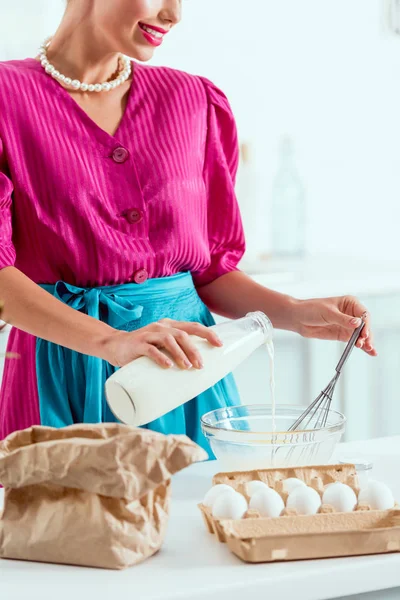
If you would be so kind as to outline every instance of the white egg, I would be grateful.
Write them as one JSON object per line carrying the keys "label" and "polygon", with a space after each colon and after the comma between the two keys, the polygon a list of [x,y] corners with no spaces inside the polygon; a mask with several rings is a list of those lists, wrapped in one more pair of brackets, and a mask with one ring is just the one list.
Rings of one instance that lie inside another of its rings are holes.
{"label": "white egg", "polygon": [[305,482],[297,478],[292,477],[294,478],[289,478],[283,481],[282,483],[283,487],[283,491],[289,494],[297,487],[306,487],[306,486]]}
{"label": "white egg", "polygon": [[357,496],[351,487],[340,482],[336,482],[327,486],[323,494],[322,503],[331,505],[337,512],[352,512],[357,504]]}
{"label": "white egg", "polygon": [[324,486],[325,491],[326,490],[330,487],[336,484],[337,483],[339,482],[332,482]]}
{"label": "white egg", "polygon": [[295,509],[299,515],[311,515],[317,513],[321,505],[321,499],[317,491],[310,487],[297,486],[289,495],[287,501],[287,507],[291,509]]}
{"label": "white egg", "polygon": [[206,494],[203,500],[203,505],[211,508],[214,502],[219,496],[221,494],[225,492],[235,492],[235,490],[230,486],[226,484],[217,484],[211,488]]}
{"label": "white egg", "polygon": [[219,495],[215,500],[212,507],[212,514],[215,519],[241,519],[248,509],[247,502],[243,495],[237,492],[231,493],[227,491]]}
{"label": "white egg", "polygon": [[267,484],[259,480],[255,480],[248,482],[246,485],[246,491],[248,495],[250,498],[257,492],[263,490],[270,489]]}
{"label": "white egg", "polygon": [[377,481],[372,480],[367,483],[366,487],[361,489],[358,498],[359,504],[365,504],[370,506],[372,510],[387,510],[394,507],[395,501],[392,493],[389,487],[385,484]]}
{"label": "white egg", "polygon": [[261,489],[253,494],[250,500],[249,506],[250,508],[258,511],[262,517],[279,517],[284,509],[285,508],[284,503],[280,495],[274,490],[268,487],[265,489]]}

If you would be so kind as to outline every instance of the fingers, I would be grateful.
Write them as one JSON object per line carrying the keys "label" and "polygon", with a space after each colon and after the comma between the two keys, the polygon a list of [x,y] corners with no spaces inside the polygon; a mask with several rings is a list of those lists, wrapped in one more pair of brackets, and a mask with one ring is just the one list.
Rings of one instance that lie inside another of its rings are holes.
{"label": "fingers", "polygon": [[[348,330],[332,325],[334,326],[323,326],[307,328],[302,332],[303,337],[317,339],[338,341],[346,343],[348,342],[351,336],[351,332]],[[377,356],[378,354],[374,346],[373,337],[370,332],[367,338],[367,342],[363,343],[362,348],[369,356]],[[359,344],[356,345],[360,348]]]}
{"label": "fingers", "polygon": [[146,335],[146,343],[153,345],[160,353],[161,349],[168,351],[169,356],[170,366],[173,366],[174,363],[182,369],[191,369],[192,364],[172,334],[168,333],[154,333]]}
{"label": "fingers", "polygon": [[[182,369],[189,369],[193,367],[200,369],[203,367],[203,359],[191,336],[197,336],[210,342],[210,344],[216,347],[221,347],[223,344],[215,332],[211,329],[199,323],[186,322],[182,322],[169,319],[165,319],[143,328],[143,340],[147,345],[151,345],[155,347],[158,353],[151,351],[151,357],[160,365],[166,367],[174,364],[169,360],[170,365],[161,357],[165,354],[159,349],[165,349],[168,353],[173,361]],[[145,355],[150,356],[148,347]]]}
{"label": "fingers", "polygon": [[365,321],[365,325],[356,344],[357,347],[364,350],[368,354],[371,356],[377,356],[376,350],[374,346],[374,340],[371,331],[370,327],[371,319],[368,311],[364,311],[366,312]]}
{"label": "fingers", "polygon": [[202,368],[203,364],[201,356],[187,334],[176,329],[170,329],[168,334],[161,340],[165,348],[170,354],[179,367],[185,369],[190,369],[193,365],[196,368]]}
{"label": "fingers", "polygon": [[368,350],[364,348],[363,347],[363,351],[370,356],[374,357],[378,356],[378,353],[375,348],[370,349],[372,350]]}
{"label": "fingers", "polygon": [[[361,325],[361,317],[363,317],[365,324],[356,343],[356,347],[362,349],[371,356],[376,356],[377,354],[374,345],[373,337],[371,333],[371,317],[365,306],[355,297],[350,296],[345,298],[347,307],[353,313],[349,315],[344,312],[335,309],[331,312],[332,318],[337,325],[353,330]],[[350,337],[352,332],[350,332],[347,339],[346,342]]]}
{"label": "fingers", "polygon": [[204,339],[210,342],[213,346],[220,347],[223,345],[222,342],[214,330],[199,323],[177,321],[168,319],[165,319],[159,322],[161,325],[165,325],[173,328],[181,330],[190,335],[195,335]]}
{"label": "fingers", "polygon": [[350,306],[351,304],[353,314],[364,318],[365,324],[363,329],[360,334],[359,338],[356,343],[356,347],[361,349],[371,356],[376,356],[377,354],[374,345],[373,337],[371,333],[371,318],[369,313],[365,306],[355,297],[349,297],[348,300]]}
{"label": "fingers", "polygon": [[369,332],[367,332],[367,336],[361,340],[361,343],[357,342],[356,346],[360,348],[363,350],[368,354],[372,356],[377,356],[377,352],[374,345],[373,335]]}
{"label": "fingers", "polygon": [[180,347],[189,361],[190,366],[194,366],[195,368],[199,369],[203,368],[203,360],[201,354],[193,343],[191,338],[189,334],[184,331],[177,329],[173,329],[172,333]]}
{"label": "fingers", "polygon": [[359,338],[356,343],[356,347],[364,349],[366,346],[366,344],[371,345],[371,350],[372,348],[370,330],[370,316],[365,306],[360,302],[356,299],[354,299],[354,313],[360,314],[363,318],[365,323],[364,327],[360,334]]}
{"label": "fingers", "polygon": [[354,315],[349,315],[342,312],[338,309],[334,308],[335,309],[330,310],[327,320],[329,319],[329,324],[335,324],[350,330],[353,330],[360,326],[362,322],[361,318],[360,318],[364,311],[360,312],[360,317],[354,317]]}
{"label": "fingers", "polygon": [[182,369],[189,369],[194,367],[199,369],[203,367],[203,361],[200,353],[187,333],[177,329],[169,328],[159,333],[149,333],[146,337],[146,342],[152,344],[158,349],[163,348],[168,352],[172,360]]}
{"label": "fingers", "polygon": [[143,351],[143,355],[147,356],[160,366],[165,369],[173,367],[173,362],[162,352],[153,345],[151,344],[146,344]]}

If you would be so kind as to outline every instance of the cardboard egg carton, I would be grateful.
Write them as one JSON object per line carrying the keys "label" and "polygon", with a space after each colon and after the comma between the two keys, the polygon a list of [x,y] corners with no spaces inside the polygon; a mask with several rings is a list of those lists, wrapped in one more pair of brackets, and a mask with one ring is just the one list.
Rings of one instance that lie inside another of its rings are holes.
{"label": "cardboard egg carton", "polygon": [[[252,563],[350,556],[394,552],[400,551],[400,510],[398,506],[386,511],[371,510],[370,506],[359,506],[352,513],[342,513],[334,512],[334,508],[323,504],[318,514],[309,516],[301,516],[285,509],[283,515],[277,518],[263,518],[255,511],[249,510],[242,520],[218,520],[213,517],[209,508],[200,504],[200,509],[209,532],[215,534],[219,542],[226,543],[231,551],[244,561]],[[288,478],[295,477],[302,480],[309,486],[317,490],[321,495],[326,485],[337,481],[349,485],[358,495],[359,489],[358,479],[354,465],[345,465],[312,466],[224,473],[217,474],[213,479],[213,485],[224,483],[231,486],[249,500],[246,490],[246,484],[253,480],[261,480],[278,492],[286,503],[287,495],[283,491],[283,481]]]}

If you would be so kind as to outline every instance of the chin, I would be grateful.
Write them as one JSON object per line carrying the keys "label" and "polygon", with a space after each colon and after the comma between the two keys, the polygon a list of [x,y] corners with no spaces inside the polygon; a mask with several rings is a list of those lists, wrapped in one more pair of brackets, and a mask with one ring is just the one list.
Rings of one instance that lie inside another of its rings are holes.
{"label": "chin", "polygon": [[141,62],[146,62],[150,60],[154,55],[154,49],[140,49],[134,48],[136,49],[132,49],[131,53],[128,55],[132,58],[137,60]]}
{"label": "chin", "polygon": [[120,45],[120,52],[124,55],[141,62],[146,62],[150,60],[153,56],[156,49],[147,44],[143,44],[132,42]]}

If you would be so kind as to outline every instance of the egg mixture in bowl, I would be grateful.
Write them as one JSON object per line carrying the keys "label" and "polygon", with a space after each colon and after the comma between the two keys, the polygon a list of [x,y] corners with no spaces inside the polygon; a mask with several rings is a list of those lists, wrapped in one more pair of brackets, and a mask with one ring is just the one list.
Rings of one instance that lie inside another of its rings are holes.
{"label": "egg mixture in bowl", "polygon": [[277,406],[274,412],[271,405],[239,405],[241,406],[228,407],[209,412],[202,417],[201,422],[202,430],[223,470],[228,471],[263,469],[271,467],[281,467],[325,464],[329,462],[336,445],[340,440],[345,428],[345,417],[337,411],[330,410],[327,416],[326,424],[323,428],[288,432],[289,428],[304,411],[307,407],[286,405]]}

